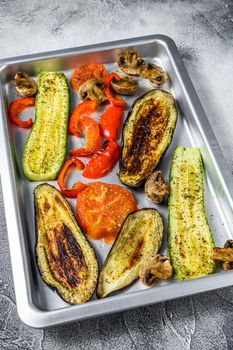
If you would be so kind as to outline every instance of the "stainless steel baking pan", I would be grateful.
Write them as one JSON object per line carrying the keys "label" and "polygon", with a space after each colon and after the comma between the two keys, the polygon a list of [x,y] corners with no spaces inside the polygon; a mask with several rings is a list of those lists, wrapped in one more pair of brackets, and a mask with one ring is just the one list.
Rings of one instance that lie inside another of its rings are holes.
{"label": "stainless steel baking pan", "polygon": [[[39,183],[32,183],[26,180],[22,173],[21,160],[23,146],[28,135],[28,131],[17,129],[8,124],[7,111],[9,102],[16,97],[14,90],[10,82],[15,73],[19,70],[25,71],[36,77],[39,70],[63,70],[68,79],[74,67],[86,63],[104,63],[108,69],[117,69],[114,63],[119,52],[127,48],[137,50],[145,59],[163,66],[167,72],[170,78],[164,89],[172,92],[175,98],[179,112],[179,120],[172,143],[166,155],[160,165],[168,179],[170,163],[175,146],[180,145],[201,147],[205,168],[205,204],[208,217],[214,236],[216,245],[222,246],[226,240],[230,238],[233,231],[233,180],[209,123],[182,62],[175,44],[169,37],[159,35],[143,37],[96,45],[6,59],[0,61],[0,96],[1,100],[0,149],[0,165],[5,208],[17,305],[20,318],[28,325],[34,327],[42,327],[61,324],[76,320],[102,315],[185,296],[226,286],[233,284],[233,271],[223,272],[220,268],[214,275],[183,282],[161,282],[154,287],[148,289],[138,282],[129,287],[110,296],[103,300],[97,300],[95,295],[92,300],[83,305],[71,306],[66,303],[55,293],[43,283],[38,272],[34,258],[35,237],[33,203],[33,189]],[[102,264],[110,248],[99,241],[91,241],[96,251],[100,264]],[[134,193],[140,207],[148,207],[152,204],[147,200],[141,191],[137,189]],[[116,173],[118,169],[114,169],[114,174],[101,179],[101,181],[119,183]],[[167,211],[166,204],[158,207],[163,217],[166,228],[167,218]],[[149,85],[142,85],[138,96],[150,88]],[[161,252],[166,253],[166,231]],[[72,92],[72,109],[78,101]],[[132,98],[126,101],[129,108],[134,98]],[[74,208],[74,200],[69,202]]]}

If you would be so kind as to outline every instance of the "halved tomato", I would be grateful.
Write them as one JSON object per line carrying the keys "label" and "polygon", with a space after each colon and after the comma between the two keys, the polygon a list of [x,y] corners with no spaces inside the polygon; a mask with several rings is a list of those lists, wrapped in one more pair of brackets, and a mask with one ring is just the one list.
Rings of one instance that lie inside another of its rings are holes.
{"label": "halved tomato", "polygon": [[123,222],[126,218],[128,214],[138,209],[132,194],[125,188],[121,186],[113,184],[108,184],[100,182],[95,182],[93,183],[89,183],[85,189],[77,195],[76,213],[78,221],[82,229],[87,236],[94,240],[103,239],[107,243],[109,243],[115,239],[120,229]]}
{"label": "halved tomato", "polygon": [[103,64],[87,64],[75,69],[72,74],[70,81],[72,88],[77,92],[80,86],[88,80],[97,78],[104,79],[108,74]]}

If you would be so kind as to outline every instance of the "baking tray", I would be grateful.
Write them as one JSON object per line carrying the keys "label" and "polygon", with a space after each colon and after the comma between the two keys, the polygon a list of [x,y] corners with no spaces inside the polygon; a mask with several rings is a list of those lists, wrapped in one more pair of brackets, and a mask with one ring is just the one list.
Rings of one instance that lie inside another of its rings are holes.
{"label": "baking tray", "polygon": [[[22,173],[21,158],[24,144],[29,132],[13,126],[8,123],[7,112],[9,102],[17,97],[10,82],[16,72],[20,70],[26,71],[35,78],[40,70],[59,70],[64,71],[68,80],[73,69],[79,65],[86,63],[104,63],[109,70],[118,69],[115,64],[116,58],[122,50],[131,49],[138,51],[146,60],[161,65],[167,72],[170,78],[163,88],[172,93],[175,98],[179,113],[178,122],[173,139],[168,151],[159,166],[164,172],[168,181],[170,163],[174,149],[178,145],[200,147],[205,167],[205,205],[209,222],[212,229],[216,246],[223,246],[224,242],[231,237],[233,230],[233,185],[232,176],[227,166],[215,137],[177,50],[175,43],[168,37],[161,35],[143,37],[95,45],[0,60],[0,75],[1,121],[0,126],[1,154],[0,167],[13,274],[17,306],[19,315],[23,322],[32,327],[41,327],[50,326],[121,311],[231,285],[233,281],[233,271],[223,272],[219,267],[215,274],[209,276],[182,282],[168,281],[162,281],[148,289],[137,281],[129,287],[115,293],[103,300],[98,300],[94,295],[91,301],[81,305],[72,306],[63,301],[58,295],[43,283],[37,269],[34,256],[35,237],[33,201],[33,189],[39,184],[27,181]],[[154,206],[160,211],[167,228],[167,204],[156,206],[147,200],[141,189],[132,191],[140,208]],[[101,241],[91,241],[101,266],[110,248]],[[142,83],[140,79],[140,92],[133,98],[127,98],[127,105],[128,109],[135,98],[142,94],[152,87],[146,83]],[[119,183],[116,166],[112,174],[99,180],[110,183]],[[78,101],[75,93],[71,92],[72,110]],[[166,231],[160,253],[166,253]],[[75,138],[70,137],[69,146],[77,146]],[[75,200],[70,200],[71,207],[74,208]],[[56,186],[56,182],[49,182]]]}

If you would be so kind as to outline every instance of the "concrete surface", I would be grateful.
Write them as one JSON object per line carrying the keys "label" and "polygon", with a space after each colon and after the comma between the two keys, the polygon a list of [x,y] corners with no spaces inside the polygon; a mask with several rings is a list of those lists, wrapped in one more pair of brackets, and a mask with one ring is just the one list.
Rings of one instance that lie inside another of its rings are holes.
{"label": "concrete surface", "polygon": [[[169,35],[175,40],[229,166],[233,171],[233,120],[232,116],[233,104],[232,92],[233,80],[233,2],[216,0],[170,1],[163,0],[153,1],[113,0],[73,1],[26,1],[0,0],[0,58],[125,38],[157,33]],[[176,350],[191,349],[214,350],[233,349],[233,287],[135,310],[93,320],[89,320],[51,329],[37,330],[31,329],[20,322],[17,315],[11,271],[3,199],[0,191],[0,349],[14,350],[19,349],[67,349],[112,349],[171,349]]]}

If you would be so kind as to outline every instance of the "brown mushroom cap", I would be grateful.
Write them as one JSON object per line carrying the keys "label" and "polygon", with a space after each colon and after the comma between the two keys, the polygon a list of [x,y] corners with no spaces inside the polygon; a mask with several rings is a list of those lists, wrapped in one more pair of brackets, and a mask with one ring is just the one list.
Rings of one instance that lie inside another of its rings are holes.
{"label": "brown mushroom cap", "polygon": [[160,204],[169,193],[170,189],[169,187],[170,186],[165,183],[164,178],[162,171],[158,170],[152,173],[147,179],[145,183],[145,192],[148,198],[149,197],[155,204]]}
{"label": "brown mushroom cap", "polygon": [[123,77],[122,77],[118,80],[114,78],[111,82],[111,86],[114,91],[119,94],[125,95],[129,95],[133,93],[138,87],[139,86],[137,81],[130,77],[125,76]]}
{"label": "brown mushroom cap", "polygon": [[138,75],[140,74],[140,70],[145,66],[145,63],[143,59],[139,56],[137,52],[130,50],[124,52],[119,56],[118,61],[118,65],[121,71],[125,72],[126,74],[133,75]]}
{"label": "brown mushroom cap", "polygon": [[224,243],[224,248],[219,248],[217,247],[213,248],[212,257],[213,260],[218,260],[222,261],[222,266],[225,271],[233,269],[233,240],[227,240],[225,244]]}
{"label": "brown mushroom cap", "polygon": [[151,286],[158,278],[161,279],[165,280],[171,278],[173,273],[173,268],[171,264],[170,259],[168,256],[163,256],[158,254],[157,256],[152,256],[147,259],[143,261],[140,267],[139,274],[140,281],[145,285],[147,286]]}
{"label": "brown mushroom cap", "polygon": [[94,100],[99,104],[105,101],[107,99],[106,98],[103,91],[104,87],[104,84],[102,80],[100,79],[90,79],[84,83],[79,87],[78,94],[79,98],[83,100]]}
{"label": "brown mushroom cap", "polygon": [[146,64],[140,71],[140,76],[144,78],[149,79],[152,84],[156,86],[160,86],[164,84],[168,79],[168,77],[166,73],[161,67],[154,64],[148,63],[150,64]]}
{"label": "brown mushroom cap", "polygon": [[37,90],[37,85],[36,83],[27,73],[23,72],[17,72],[15,75],[14,79],[12,81],[15,87],[18,94],[23,97],[30,97],[36,94]]}

